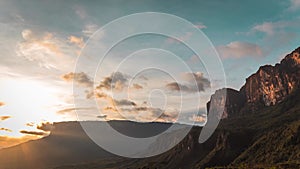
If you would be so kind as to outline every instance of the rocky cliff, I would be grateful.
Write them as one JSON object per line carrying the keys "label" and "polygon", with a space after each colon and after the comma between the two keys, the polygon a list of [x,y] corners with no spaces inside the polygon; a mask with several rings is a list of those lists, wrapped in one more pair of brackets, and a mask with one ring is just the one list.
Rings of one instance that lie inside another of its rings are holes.
{"label": "rocky cliff", "polygon": [[223,112],[222,118],[230,117],[230,114],[236,114],[239,112],[252,112],[261,108],[261,107],[274,105],[281,102],[289,95],[294,91],[300,87],[300,47],[291,53],[286,56],[282,61],[274,66],[270,65],[261,66],[258,71],[247,78],[244,86],[238,91],[231,89],[223,89],[219,90],[213,95],[207,105],[208,109],[212,108],[216,109],[225,105],[224,114]]}
{"label": "rocky cliff", "polygon": [[300,47],[294,51],[286,56],[281,62],[281,63],[274,66],[268,65],[260,67],[258,71],[254,74],[247,78],[245,85],[241,88],[240,92],[242,92],[246,97],[247,104],[262,104],[266,106],[274,105],[282,101],[297,88],[299,88],[300,80]]}
{"label": "rocky cliff", "polygon": [[[213,111],[214,108],[215,110],[215,112],[223,112],[223,114],[218,116],[220,117],[218,118],[226,118],[230,116],[234,116],[235,114],[239,113],[242,107],[244,106],[245,102],[245,98],[239,91],[232,89],[228,88],[225,88],[218,90],[212,95],[210,100],[207,104],[207,110],[208,112]],[[223,111],[220,109],[224,109]]]}

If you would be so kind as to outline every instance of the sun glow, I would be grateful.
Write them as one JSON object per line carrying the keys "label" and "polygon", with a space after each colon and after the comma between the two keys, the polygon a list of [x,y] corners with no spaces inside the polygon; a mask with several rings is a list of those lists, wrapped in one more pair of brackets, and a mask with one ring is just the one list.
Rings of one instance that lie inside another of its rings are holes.
{"label": "sun glow", "polygon": [[8,128],[13,131],[11,132],[0,131],[0,135],[17,136],[23,136],[18,132],[23,129],[34,130],[37,129],[32,127],[24,125],[27,123],[31,123],[38,124],[43,121],[58,121],[60,117],[55,113],[56,111],[55,105],[59,105],[63,104],[63,100],[59,98],[60,90],[50,85],[37,80],[25,79],[1,79],[0,84],[0,100],[6,104],[0,108],[0,114],[3,115],[11,116],[11,118],[3,121],[0,123],[0,127],[4,127]]}

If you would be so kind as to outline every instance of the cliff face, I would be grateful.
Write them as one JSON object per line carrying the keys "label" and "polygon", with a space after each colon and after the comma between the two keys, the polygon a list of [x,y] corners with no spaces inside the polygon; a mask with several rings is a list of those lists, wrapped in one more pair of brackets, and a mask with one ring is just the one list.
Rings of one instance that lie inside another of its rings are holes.
{"label": "cliff face", "polygon": [[212,111],[208,109],[219,109],[225,105],[224,113],[220,117],[225,118],[229,117],[233,114],[236,114],[240,112],[247,112],[259,109],[263,106],[269,106],[274,105],[281,102],[289,95],[294,91],[300,87],[300,47],[291,53],[286,56],[280,63],[275,65],[276,66],[267,65],[260,67],[258,71],[246,79],[245,85],[238,91],[231,89],[223,89],[219,90],[213,95],[212,95],[211,99],[207,104],[207,110]]}
{"label": "cliff face", "polygon": [[222,109],[224,109],[222,115],[219,115],[219,118],[226,118],[235,114],[239,113],[239,112],[244,105],[245,103],[245,98],[241,94],[240,92],[233,89],[225,88],[218,90],[212,95],[210,100],[207,104],[207,110],[208,112],[216,110],[214,111],[217,112],[222,112],[221,108]]}
{"label": "cliff face", "polygon": [[254,74],[247,78],[245,85],[241,88],[240,92],[244,93],[246,97],[246,101],[248,105],[262,104],[266,106],[274,105],[284,100],[288,95],[292,93],[294,89],[299,88],[300,76],[300,47],[285,57],[281,62],[281,63],[274,66],[269,65],[263,66]]}

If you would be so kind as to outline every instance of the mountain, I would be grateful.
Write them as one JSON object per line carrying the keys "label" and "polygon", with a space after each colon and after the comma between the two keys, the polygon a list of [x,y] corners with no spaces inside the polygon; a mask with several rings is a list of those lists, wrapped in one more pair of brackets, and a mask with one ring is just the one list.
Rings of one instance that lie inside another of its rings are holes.
{"label": "mountain", "polygon": [[[52,130],[50,135],[41,139],[32,141],[8,148],[2,149],[0,151],[0,169],[31,169],[50,168],[65,164],[72,164],[96,160],[102,158],[116,157],[116,156],[104,150],[97,145],[86,135],[79,122],[60,122],[53,124]],[[141,138],[153,136],[164,131],[169,128],[172,124],[164,123],[140,123],[125,121],[110,121],[109,124],[115,129],[124,134],[132,137]],[[96,121],[89,121],[85,122],[80,122],[90,125],[100,125],[104,122]],[[105,137],[108,141],[113,141],[108,134]]]}
{"label": "mountain", "polygon": [[[223,113],[219,118],[227,118],[230,116],[234,116],[238,114],[243,106],[245,105],[246,101],[245,97],[239,91],[232,89],[228,88],[225,88],[217,90],[213,95],[212,95],[210,100],[207,104],[207,112],[214,111],[209,109],[213,108],[211,109],[217,109],[224,108]],[[222,112],[222,110],[218,110],[215,112]]]}
{"label": "mountain", "polygon": [[58,167],[57,169],[66,169],[111,168],[164,168],[251,168],[300,168],[300,62],[300,47],[286,56],[280,63],[274,66],[268,65],[260,67],[258,71],[246,79],[245,85],[239,90],[225,88],[218,90],[212,95],[210,100],[207,104],[207,108],[208,112],[225,107],[223,113],[217,117],[222,119],[217,129],[209,140],[202,144],[198,144],[198,136],[201,131],[201,127],[194,127],[182,142],[166,153],[154,157],[143,159],[126,159],[99,161],[84,164]]}
{"label": "mountain", "polygon": [[[67,122],[55,123],[50,135],[42,139],[28,142],[13,147],[0,150],[0,169],[38,169],[42,168],[61,169],[117,169],[121,168],[134,169],[138,168],[155,169],[191,168],[191,169],[214,168],[277,168],[295,169],[300,168],[300,74],[300,47],[282,59],[280,63],[273,66],[268,65],[260,67],[258,71],[246,79],[245,85],[239,90],[225,88],[215,91],[207,105],[208,112],[225,107],[223,114],[217,115],[222,119],[218,127],[209,140],[202,144],[197,141],[202,128],[194,126],[185,138],[175,147],[164,153],[153,157],[140,159],[131,159],[115,156],[105,151],[91,141],[80,126],[79,122]],[[126,135],[142,138],[152,136],[169,128],[171,124],[163,123],[139,123],[124,121],[111,121],[110,125],[117,130]],[[165,141],[158,138],[152,149],[166,145]],[[179,131],[175,130],[170,133],[166,133],[166,137],[171,139]],[[98,125],[102,122],[84,122],[93,125]],[[105,138],[109,140],[108,134]]]}
{"label": "mountain", "polygon": [[92,160],[104,156],[110,156],[110,154],[106,152],[99,148],[96,144],[92,142],[81,128],[80,124],[77,122],[63,122],[54,124],[55,129],[51,133],[50,135],[39,140],[31,141],[12,147],[0,150],[0,163],[1,169],[30,169],[41,168],[60,165],[65,164],[69,164],[86,160]]}
{"label": "mountain", "polygon": [[239,91],[232,89],[226,88],[218,90],[211,96],[211,100],[207,103],[207,107],[208,113],[211,106],[215,109],[226,107],[221,118],[226,118],[230,116],[235,116],[242,113],[247,113],[255,111],[267,106],[275,105],[281,102],[285,99],[292,93],[296,90],[300,88],[300,47],[291,53],[286,56],[282,61],[274,66],[270,65],[261,66],[258,71],[246,79],[246,83],[243,85]]}
{"label": "mountain", "polygon": [[140,159],[114,158],[104,158],[91,162],[69,165],[63,165],[54,169],[117,169],[121,168],[132,169],[140,168],[151,169],[194,169],[215,168],[230,169],[234,168],[249,169],[277,168],[288,169],[298,169],[300,166],[300,91],[296,91],[290,95],[280,103],[273,106],[268,106],[250,114],[244,114],[223,119],[214,133],[209,140],[202,144],[198,143],[198,136],[201,131],[201,127],[193,127],[188,135],[176,146],[170,150],[160,155],[148,158]]}
{"label": "mountain", "polygon": [[239,90],[246,98],[246,102],[249,106],[253,106],[258,107],[258,105],[268,106],[277,104],[277,103],[281,102],[289,95],[295,90],[299,88],[300,84],[300,47],[291,53],[286,56],[280,63],[274,66],[268,65],[260,67],[258,71],[254,74],[247,78],[245,85]]}

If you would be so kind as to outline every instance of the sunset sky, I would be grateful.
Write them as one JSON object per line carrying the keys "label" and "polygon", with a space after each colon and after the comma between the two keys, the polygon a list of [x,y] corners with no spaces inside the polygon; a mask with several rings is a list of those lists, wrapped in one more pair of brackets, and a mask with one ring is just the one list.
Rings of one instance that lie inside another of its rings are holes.
{"label": "sunset sky", "polygon": [[[141,1],[137,0],[131,1],[114,0],[104,1],[38,1],[30,0],[26,1],[0,0],[0,148],[10,146],[31,139],[39,138],[49,133],[49,124],[53,122],[80,120],[102,120],[123,119],[119,112],[130,120],[141,121],[160,121],[173,122],[180,107],[179,102],[178,86],[185,90],[185,98],[190,106],[182,108],[184,119],[180,122],[185,123],[196,121],[200,123],[205,122],[205,105],[216,88],[226,87],[210,81],[208,74],[198,57],[175,41],[166,37],[145,35],[130,39],[120,44],[111,52],[96,76],[91,75],[88,64],[85,71],[74,73],[76,60],[88,39],[98,29],[113,20],[126,15],[141,12],[159,12],[172,14],[188,20],[204,32],[218,51],[225,70],[227,87],[238,89],[244,84],[246,78],[257,70],[261,65],[277,63],[288,53],[299,46],[300,20],[300,0],[245,1],[241,2],[236,0],[195,1],[171,0],[164,1],[152,0]],[[177,83],[164,72],[152,70],[136,76],[132,82],[133,75],[129,73],[131,68],[141,64],[145,58],[149,58],[148,63],[167,64],[172,65],[178,77],[182,79],[182,84]],[[163,54],[156,51],[149,51],[140,56],[136,54],[134,61],[127,61],[123,67],[115,71],[122,58],[128,56],[135,50],[152,47],[160,48],[174,52],[191,68],[192,72],[180,71],[179,66],[168,54]],[[73,83],[84,95],[80,101],[80,108],[74,105]],[[117,94],[113,96],[109,89],[110,84],[114,86]],[[90,105],[85,100],[96,99],[97,105]],[[187,32],[181,39],[189,39],[193,34]],[[131,93],[130,99],[123,99],[126,92]],[[171,98],[169,104],[162,102],[166,97]],[[199,108],[194,104],[197,100],[200,96]],[[196,88],[189,83],[196,79]],[[85,114],[78,119],[76,113]],[[107,41],[99,41],[104,47]],[[95,62],[98,58],[91,58],[90,62]],[[157,56],[163,60],[156,60]],[[103,36],[109,36],[104,32]]]}

